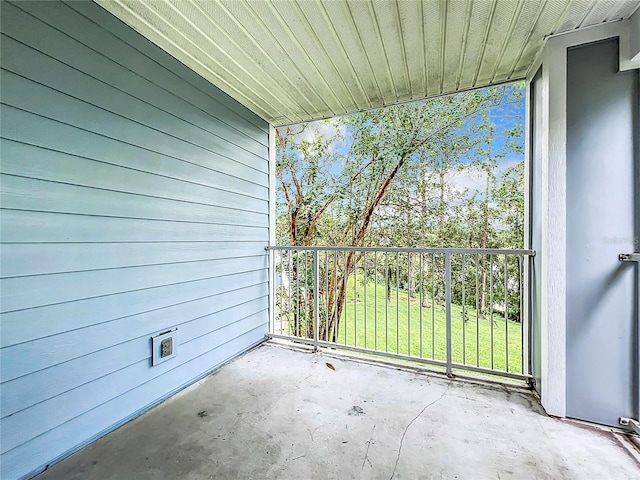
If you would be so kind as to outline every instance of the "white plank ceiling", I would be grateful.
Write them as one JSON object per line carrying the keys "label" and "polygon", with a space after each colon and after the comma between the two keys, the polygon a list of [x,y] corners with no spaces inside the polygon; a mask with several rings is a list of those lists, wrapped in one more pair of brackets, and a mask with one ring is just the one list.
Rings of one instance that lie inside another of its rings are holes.
{"label": "white plank ceiling", "polygon": [[640,0],[392,0],[367,1],[357,0],[96,0],[106,9],[260,116],[276,126],[321,118],[518,79],[525,75],[548,35],[630,17],[640,7]]}

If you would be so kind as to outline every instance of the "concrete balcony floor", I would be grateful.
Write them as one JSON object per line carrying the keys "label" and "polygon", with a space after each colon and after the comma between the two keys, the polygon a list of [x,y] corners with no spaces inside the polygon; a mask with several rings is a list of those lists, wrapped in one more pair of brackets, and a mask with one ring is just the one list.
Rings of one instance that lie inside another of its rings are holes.
{"label": "concrete balcony floor", "polygon": [[416,479],[421,478],[474,479],[542,478],[585,479],[640,479],[640,464],[636,449],[623,435],[547,416],[531,393],[521,388],[457,379],[357,361],[326,354],[312,354],[273,344],[266,344],[225,365],[222,369],[44,472],[37,479],[276,479]]}

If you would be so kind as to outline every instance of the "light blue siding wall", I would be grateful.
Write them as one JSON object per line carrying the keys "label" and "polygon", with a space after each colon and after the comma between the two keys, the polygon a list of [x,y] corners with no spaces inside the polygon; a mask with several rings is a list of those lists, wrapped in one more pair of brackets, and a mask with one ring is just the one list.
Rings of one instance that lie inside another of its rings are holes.
{"label": "light blue siding wall", "polygon": [[[1,392],[1,477],[11,479],[34,473],[159,401],[264,339],[268,321],[268,273],[264,247],[269,240],[268,124],[91,2],[2,2],[1,138],[1,238],[2,242],[0,352]],[[178,357],[151,368],[151,336],[172,327],[179,327]]]}

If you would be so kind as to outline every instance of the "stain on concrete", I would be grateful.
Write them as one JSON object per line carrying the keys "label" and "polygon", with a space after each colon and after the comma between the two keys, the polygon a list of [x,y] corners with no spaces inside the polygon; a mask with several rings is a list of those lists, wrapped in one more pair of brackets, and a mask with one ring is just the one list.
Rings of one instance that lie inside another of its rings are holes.
{"label": "stain on concrete", "polygon": [[355,405],[348,410],[348,415],[353,416],[360,416],[365,415],[365,413],[363,409],[359,406]]}

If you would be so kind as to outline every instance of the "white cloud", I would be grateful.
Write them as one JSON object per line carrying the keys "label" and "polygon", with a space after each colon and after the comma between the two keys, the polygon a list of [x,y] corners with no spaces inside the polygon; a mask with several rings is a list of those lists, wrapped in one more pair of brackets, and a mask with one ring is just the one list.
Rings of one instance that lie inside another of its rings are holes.
{"label": "white cloud", "polygon": [[480,192],[484,191],[486,180],[486,175],[485,171],[478,167],[468,167],[463,170],[449,173],[445,176],[445,180],[454,192],[460,194],[467,192],[471,196],[476,192]]}
{"label": "white cloud", "polygon": [[[304,141],[315,142],[321,135],[328,140],[340,139],[345,137],[346,127],[336,118],[331,118],[333,119],[321,120],[309,123],[309,124],[303,132],[295,137],[296,142]],[[337,146],[333,143],[329,149],[333,151]]]}
{"label": "white cloud", "polygon": [[[453,171],[445,176],[446,181],[452,192],[459,195],[464,193],[468,198],[477,193],[484,194],[486,183],[486,172],[479,166],[470,166],[458,171]],[[518,163],[522,159],[507,159],[499,163],[494,173],[499,181],[504,172]]]}

